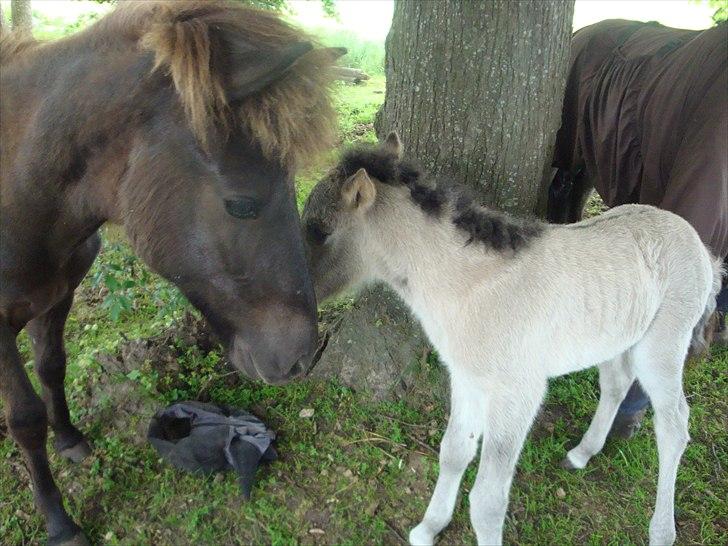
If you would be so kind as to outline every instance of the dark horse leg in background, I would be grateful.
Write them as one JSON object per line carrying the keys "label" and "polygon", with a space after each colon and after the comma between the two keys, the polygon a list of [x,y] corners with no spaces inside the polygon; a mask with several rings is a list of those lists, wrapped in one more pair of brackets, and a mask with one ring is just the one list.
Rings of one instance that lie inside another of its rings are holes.
{"label": "dark horse leg in background", "polygon": [[[728,322],[727,318],[728,314],[728,275],[724,275],[721,290],[717,296],[716,307],[718,323],[716,326],[716,333],[717,341],[723,345],[728,347]],[[724,268],[728,273],[728,257],[726,257],[724,261]]]}
{"label": "dark horse leg in background", "polygon": [[33,338],[37,372],[41,381],[45,403],[36,393],[23,367],[16,343],[17,330],[13,330],[8,324],[0,324],[0,393],[4,401],[6,418],[9,430],[22,452],[32,480],[35,503],[45,519],[50,544],[87,545],[79,528],[65,511],[60,493],[55,483],[49,466],[46,448],[48,420],[56,433],[55,445],[62,455],[78,461],[90,451],[80,432],[71,424],[63,386],[66,360],[63,345],[63,329],[73,298],[73,292],[88,270],[99,250],[99,238],[95,233],[74,253],[67,270],[69,291],[66,297],[44,314],[27,324],[29,333]]}
{"label": "dark horse leg in background", "polygon": [[592,184],[584,169],[580,169],[573,175],[569,170],[558,168],[549,187],[549,192],[547,206],[547,220],[551,223],[563,224],[568,223],[573,223],[581,221],[586,202],[593,188]]}
{"label": "dark horse leg in background", "polygon": [[35,369],[42,387],[42,396],[48,416],[49,423],[55,434],[54,447],[58,453],[74,462],[79,462],[90,453],[90,448],[77,428],[72,425],[66,400],[64,385],[66,362],[66,356],[63,341],[64,326],[73,301],[73,294],[71,293],[48,312],[30,322],[26,327],[32,342],[35,358]]}

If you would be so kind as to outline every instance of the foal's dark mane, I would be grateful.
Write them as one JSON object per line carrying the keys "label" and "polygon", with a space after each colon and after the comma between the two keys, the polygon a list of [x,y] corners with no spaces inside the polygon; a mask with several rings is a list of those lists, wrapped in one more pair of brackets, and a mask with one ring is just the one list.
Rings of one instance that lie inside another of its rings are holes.
{"label": "foal's dark mane", "polygon": [[80,54],[90,49],[103,54],[104,49],[119,47],[119,40],[125,40],[154,55],[154,70],[164,71],[171,77],[192,129],[201,144],[205,145],[210,128],[224,129],[234,124],[242,124],[259,144],[266,156],[279,158],[286,163],[309,159],[330,148],[335,130],[335,115],[329,96],[333,55],[329,49],[314,49],[299,59],[282,78],[236,104],[229,104],[224,91],[227,68],[225,58],[236,42],[243,42],[253,51],[279,50],[303,42],[316,43],[311,37],[287,24],[277,15],[229,1],[152,0],[141,2],[123,2],[111,12],[86,29],[74,35],[49,43],[36,41],[28,33],[4,32],[0,36],[0,63],[4,64],[42,47],[78,48]]}
{"label": "foal's dark mane", "polygon": [[336,170],[338,180],[344,180],[356,173],[359,169],[364,168],[370,176],[385,184],[395,186],[400,184],[409,188],[411,198],[425,213],[434,217],[440,217],[446,208],[450,208],[452,212],[451,220],[459,228],[468,234],[467,244],[479,242],[496,250],[518,250],[525,247],[531,240],[543,231],[543,225],[537,221],[513,217],[508,214],[482,207],[461,185],[449,183],[430,184],[426,175],[415,163],[400,159],[385,146],[363,145],[351,149],[344,153]]}

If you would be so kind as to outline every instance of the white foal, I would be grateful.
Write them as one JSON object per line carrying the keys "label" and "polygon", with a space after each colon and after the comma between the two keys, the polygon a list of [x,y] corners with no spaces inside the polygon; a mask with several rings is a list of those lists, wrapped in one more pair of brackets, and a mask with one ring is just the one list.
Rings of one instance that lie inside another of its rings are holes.
{"label": "white foal", "polygon": [[419,170],[400,160],[400,140],[392,133],[381,147],[352,150],[314,189],[304,210],[304,223],[312,261],[316,291],[321,300],[349,286],[384,280],[406,301],[420,321],[451,375],[451,415],[440,449],[440,475],[423,520],[409,534],[413,545],[430,545],[451,519],[462,477],[482,438],[482,453],[475,483],[470,493],[471,521],[480,545],[500,544],[512,477],[525,438],[541,404],[549,378],[597,365],[600,372],[601,397],[594,419],[579,445],[567,454],[564,465],[580,469],[601,450],[619,405],[636,378],[652,401],[659,456],[659,475],[656,506],[649,528],[650,545],[671,544],[675,539],[673,507],[677,468],[688,439],[688,407],[682,389],[682,367],[691,339],[702,336],[702,326],[714,309],[721,276],[719,261],[713,259],[689,224],[676,215],[647,206],[620,206],[601,216],[574,225],[554,226],[519,220],[475,205],[451,191],[426,186]]}

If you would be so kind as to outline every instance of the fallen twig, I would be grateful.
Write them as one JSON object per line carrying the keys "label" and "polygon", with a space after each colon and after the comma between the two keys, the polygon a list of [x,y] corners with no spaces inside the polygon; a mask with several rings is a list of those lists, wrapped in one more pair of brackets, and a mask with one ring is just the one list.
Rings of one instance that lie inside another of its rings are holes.
{"label": "fallen twig", "polygon": [[400,444],[384,437],[369,437],[350,441],[343,444],[344,447],[354,444],[358,443],[373,442],[383,442],[398,446],[404,448],[408,447],[404,444]]}
{"label": "fallen twig", "polygon": [[331,498],[336,498],[339,494],[352,487],[358,481],[353,479],[350,483],[345,486],[334,493]]}
{"label": "fallen twig", "polygon": [[437,457],[439,457],[439,453],[437,450],[425,443],[415,437],[407,437],[410,439],[416,442],[417,444],[426,449],[432,454],[433,454]]}
{"label": "fallen twig", "polygon": [[406,422],[388,415],[381,414],[383,415],[380,416],[390,420],[410,427],[421,428],[426,428],[430,425],[424,424],[417,424]]}
{"label": "fallen twig", "polygon": [[383,520],[389,529],[398,537],[401,542],[405,544],[409,544],[409,543],[400,533],[387,519]]}

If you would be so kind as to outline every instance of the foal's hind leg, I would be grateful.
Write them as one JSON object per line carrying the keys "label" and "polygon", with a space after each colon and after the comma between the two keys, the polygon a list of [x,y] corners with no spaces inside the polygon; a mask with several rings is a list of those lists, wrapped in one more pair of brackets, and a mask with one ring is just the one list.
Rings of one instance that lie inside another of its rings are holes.
{"label": "foal's hind leg", "polygon": [[3,400],[8,428],[12,436],[18,444],[25,459],[32,482],[35,503],[45,520],[50,544],[81,545],[86,543],[79,527],[73,522],[64,509],[60,492],[55,484],[49,467],[46,449],[47,425],[46,409],[42,401],[35,392],[24,370],[15,342],[16,333],[6,324],[0,323],[0,394]]}
{"label": "foal's hind leg", "polygon": [[484,425],[485,410],[483,402],[484,394],[476,390],[466,381],[453,376],[451,387],[451,415],[441,443],[439,459],[440,469],[435,489],[422,522],[410,531],[409,540],[412,545],[423,546],[432,544],[436,535],[449,524],[454,509],[461,480],[466,468],[475,455]]}
{"label": "foal's hind leg", "polygon": [[568,469],[583,469],[591,457],[601,451],[619,407],[634,379],[634,373],[630,353],[626,352],[612,360],[599,364],[600,399],[595,414],[587,431],[578,445],[569,451],[561,466]]}
{"label": "foal's hind leg", "polygon": [[42,396],[45,403],[50,424],[55,433],[54,446],[59,454],[75,462],[79,462],[91,452],[90,448],[80,431],[72,425],[66,400],[64,386],[66,359],[63,341],[64,326],[73,301],[73,295],[71,294],[45,314],[31,321],[26,328],[31,338],[35,357],[35,369],[42,386]]}
{"label": "foal's hind leg", "polygon": [[635,370],[638,379],[650,398],[654,413],[654,425],[658,448],[659,466],[659,473],[655,511],[651,520],[649,537],[651,546],[672,544],[676,537],[674,517],[674,499],[675,483],[680,459],[689,439],[688,427],[689,409],[682,389],[682,370],[689,344],[690,332],[683,333],[682,340],[674,340],[678,327],[662,329],[663,336],[659,336],[659,329],[652,328],[649,334],[633,350]]}

